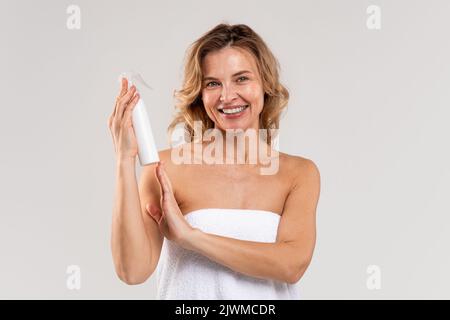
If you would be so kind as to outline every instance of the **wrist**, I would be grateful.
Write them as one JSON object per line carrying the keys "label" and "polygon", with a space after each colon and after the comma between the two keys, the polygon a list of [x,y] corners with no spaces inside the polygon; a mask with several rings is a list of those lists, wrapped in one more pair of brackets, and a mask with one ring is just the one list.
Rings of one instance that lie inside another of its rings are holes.
{"label": "wrist", "polygon": [[120,166],[130,166],[130,165],[134,166],[135,164],[135,158],[127,157],[118,157],[117,160],[117,165]]}
{"label": "wrist", "polygon": [[195,251],[196,247],[196,244],[201,240],[199,240],[201,237],[203,233],[200,229],[196,228],[192,228],[190,232],[186,235],[182,241],[181,246],[186,249],[188,250]]}

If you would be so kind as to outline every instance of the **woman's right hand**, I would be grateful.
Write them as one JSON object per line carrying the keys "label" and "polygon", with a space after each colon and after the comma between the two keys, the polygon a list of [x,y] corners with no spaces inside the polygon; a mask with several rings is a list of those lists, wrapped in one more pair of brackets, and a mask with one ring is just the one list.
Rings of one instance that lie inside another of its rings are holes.
{"label": "woman's right hand", "polygon": [[108,119],[108,123],[113,139],[116,154],[118,159],[132,159],[134,160],[138,152],[137,140],[132,125],[132,112],[140,97],[139,96],[134,85],[128,89],[128,82],[126,78],[122,78],[121,83],[121,87],[119,95],[116,97],[114,110]]}

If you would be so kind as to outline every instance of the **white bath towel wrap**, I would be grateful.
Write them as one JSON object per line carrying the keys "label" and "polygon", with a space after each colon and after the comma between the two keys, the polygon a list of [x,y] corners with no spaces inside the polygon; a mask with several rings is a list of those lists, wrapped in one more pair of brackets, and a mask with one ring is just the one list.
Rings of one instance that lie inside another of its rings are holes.
{"label": "white bath towel wrap", "polygon": [[[298,283],[293,284],[267,279],[262,279],[248,276],[234,271],[229,268],[219,264],[200,254],[183,248],[171,241],[164,239],[160,259],[156,270],[157,278],[157,299],[218,300],[233,300],[237,299],[250,300],[265,300],[270,299],[283,300],[300,299]],[[271,243],[276,241],[278,225],[281,218],[279,214],[265,210],[208,208],[196,210],[188,213],[185,216],[190,225],[207,233],[243,240]]]}

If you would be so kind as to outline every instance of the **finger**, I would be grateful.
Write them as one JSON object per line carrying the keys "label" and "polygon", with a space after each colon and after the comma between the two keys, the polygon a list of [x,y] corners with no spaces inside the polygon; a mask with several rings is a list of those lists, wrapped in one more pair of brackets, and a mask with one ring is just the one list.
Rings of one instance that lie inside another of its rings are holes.
{"label": "finger", "polygon": [[127,92],[124,96],[120,98],[118,102],[116,118],[119,120],[121,120],[123,116],[124,111],[126,106],[130,101],[134,95],[136,91],[136,87],[133,85]]}
{"label": "finger", "polygon": [[161,196],[160,197],[160,205],[163,210],[163,214],[164,214],[164,210],[170,210],[172,201],[174,200],[174,196],[166,182],[163,179],[162,174],[160,170],[159,163],[156,168],[157,174],[157,179],[159,183],[160,187]]}
{"label": "finger", "polygon": [[128,87],[128,82],[127,78],[122,78],[121,81],[121,86],[120,90],[119,95],[120,98],[126,94]]}
{"label": "finger", "polygon": [[112,117],[115,117],[117,113],[118,105],[121,98],[126,94],[128,87],[128,81],[126,78],[122,78],[121,81],[121,85],[119,94],[116,98],[115,107],[113,112]]}
{"label": "finger", "polygon": [[133,84],[126,92],[124,95],[119,98],[118,99],[118,110],[117,108],[118,113],[117,115],[122,118],[124,109],[126,106],[130,101],[134,95],[136,91],[136,88]]}
{"label": "finger", "polygon": [[162,190],[162,195],[165,197],[172,194],[172,189],[170,183],[164,170],[163,169],[160,161],[157,166],[157,174],[158,180],[161,186]]}
{"label": "finger", "polygon": [[165,162],[163,161],[161,161],[161,167],[162,177],[165,184],[167,185],[170,192],[171,193],[173,194],[173,191],[171,182],[167,173],[165,169]]}
{"label": "finger", "polygon": [[129,122],[130,121],[131,121],[132,112],[136,105],[139,100],[140,97],[138,93],[137,92],[131,101],[126,107],[124,114],[123,121],[124,124]]}
{"label": "finger", "polygon": [[110,129],[112,125],[113,114],[109,116],[107,120],[107,124]]}

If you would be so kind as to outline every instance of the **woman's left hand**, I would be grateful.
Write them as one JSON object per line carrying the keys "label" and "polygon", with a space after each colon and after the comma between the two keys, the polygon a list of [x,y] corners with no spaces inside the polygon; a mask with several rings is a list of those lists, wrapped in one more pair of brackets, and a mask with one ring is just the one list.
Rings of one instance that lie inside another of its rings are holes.
{"label": "woman's left hand", "polygon": [[169,240],[174,241],[182,247],[189,249],[188,241],[193,234],[195,230],[186,220],[179,207],[174,195],[171,183],[164,168],[164,164],[161,160],[156,167],[156,175],[161,187],[161,198],[160,203],[162,211],[156,206],[152,204],[147,204],[146,207],[147,211],[154,220],[158,223],[161,233]]}

